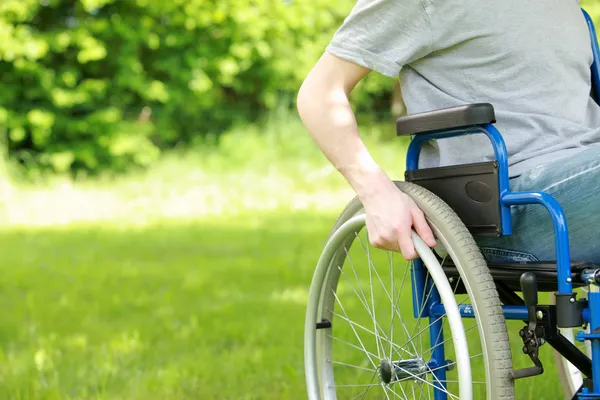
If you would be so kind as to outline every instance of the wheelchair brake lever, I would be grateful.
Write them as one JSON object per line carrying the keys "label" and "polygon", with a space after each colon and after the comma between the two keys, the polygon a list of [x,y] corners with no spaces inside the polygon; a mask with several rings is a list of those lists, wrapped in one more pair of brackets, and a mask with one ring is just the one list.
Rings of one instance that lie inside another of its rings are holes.
{"label": "wheelchair brake lever", "polygon": [[512,377],[514,380],[542,374],[544,370],[538,355],[539,353],[539,347],[545,343],[543,339],[544,332],[542,326],[538,327],[537,324],[536,307],[538,303],[537,278],[533,272],[526,272],[521,275],[520,282],[525,304],[528,308],[528,325],[523,328],[519,333],[523,341],[523,346],[522,351],[530,357],[535,366],[518,370],[512,371]]}

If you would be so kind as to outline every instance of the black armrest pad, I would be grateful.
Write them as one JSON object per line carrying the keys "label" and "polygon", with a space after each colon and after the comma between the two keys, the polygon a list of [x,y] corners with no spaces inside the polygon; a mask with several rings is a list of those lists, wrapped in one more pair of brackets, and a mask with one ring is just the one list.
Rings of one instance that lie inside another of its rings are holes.
{"label": "black armrest pad", "polygon": [[480,103],[442,109],[438,110],[401,117],[396,121],[397,135],[406,135],[461,128],[476,125],[496,122],[494,109],[492,105],[487,103]]}

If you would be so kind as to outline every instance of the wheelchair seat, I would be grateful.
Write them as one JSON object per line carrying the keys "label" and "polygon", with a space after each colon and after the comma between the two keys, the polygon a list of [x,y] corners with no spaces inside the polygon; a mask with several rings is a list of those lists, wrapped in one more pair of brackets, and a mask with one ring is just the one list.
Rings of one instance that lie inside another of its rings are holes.
{"label": "wheelchair seat", "polygon": [[[549,292],[553,292],[557,290],[557,266],[555,261],[542,261],[540,262],[508,263],[488,263],[488,267],[492,276],[497,284],[500,283],[506,288],[513,291],[520,291],[520,278],[523,273],[528,272],[535,272],[538,284],[538,291]],[[581,287],[587,284],[581,279],[581,273],[587,269],[598,269],[600,267],[590,262],[578,261],[571,261],[571,276],[573,287]],[[457,279],[459,275],[451,259],[447,258],[442,265],[444,271],[448,277]]]}

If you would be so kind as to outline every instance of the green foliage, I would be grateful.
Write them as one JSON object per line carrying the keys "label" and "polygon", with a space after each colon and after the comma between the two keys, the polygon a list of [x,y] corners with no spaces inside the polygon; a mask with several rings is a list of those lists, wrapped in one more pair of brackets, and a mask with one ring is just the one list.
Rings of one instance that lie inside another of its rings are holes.
{"label": "green foliage", "polygon": [[280,95],[293,93],[351,7],[351,0],[286,1],[250,0],[221,1],[193,0],[137,0],[133,1],[97,0],[4,0],[0,5],[0,125],[6,129],[11,157],[61,171],[72,169],[96,170],[106,164],[121,170],[131,164],[148,165],[157,158],[161,147],[188,141],[211,132],[220,132],[234,121],[252,119],[276,105]]}
{"label": "green foliage", "polygon": [[[594,19],[596,23],[597,26],[600,21],[600,3],[596,0],[581,0],[581,5]],[[596,28],[600,28],[600,25],[599,27]]]}
{"label": "green foliage", "polygon": [[[145,0],[1,0],[0,8],[0,134],[6,137],[10,156],[34,168],[50,168],[57,171],[79,170],[96,171],[107,165],[120,171],[133,164],[147,166],[157,159],[161,149],[222,132],[235,122],[251,120],[277,106],[279,99],[293,96],[301,82],[353,5],[355,0]],[[371,115],[388,110],[391,80],[372,73],[353,96],[358,110]],[[596,15],[600,12],[596,5],[590,5],[589,10]]]}

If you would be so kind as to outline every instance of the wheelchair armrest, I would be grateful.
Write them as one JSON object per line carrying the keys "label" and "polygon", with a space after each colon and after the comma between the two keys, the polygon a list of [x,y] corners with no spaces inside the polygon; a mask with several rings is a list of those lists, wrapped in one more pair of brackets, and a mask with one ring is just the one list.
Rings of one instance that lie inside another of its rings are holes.
{"label": "wheelchair armrest", "polygon": [[429,112],[420,113],[398,118],[396,124],[398,136],[405,135],[428,133],[460,128],[496,122],[494,109],[492,105],[488,103],[479,103],[442,109]]}

